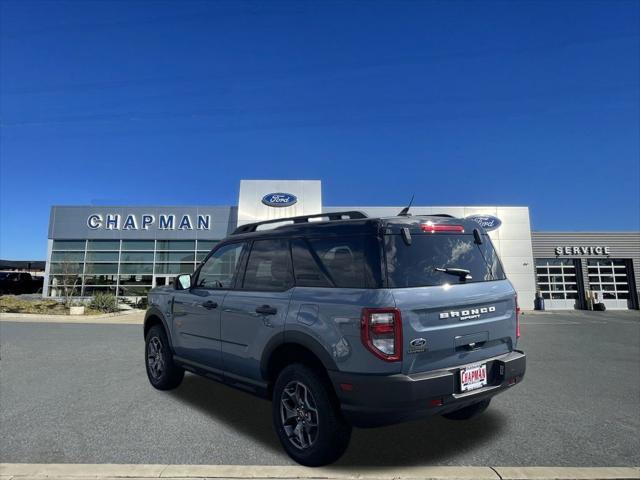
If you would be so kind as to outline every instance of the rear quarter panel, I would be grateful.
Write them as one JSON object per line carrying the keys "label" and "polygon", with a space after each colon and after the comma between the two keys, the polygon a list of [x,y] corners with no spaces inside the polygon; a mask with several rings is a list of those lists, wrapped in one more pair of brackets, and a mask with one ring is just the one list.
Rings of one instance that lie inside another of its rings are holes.
{"label": "rear quarter panel", "polygon": [[377,358],[362,345],[360,334],[360,325],[362,309],[366,307],[394,307],[394,300],[390,291],[385,289],[314,288],[310,287],[296,287],[292,296],[285,334],[285,342],[296,335],[306,335],[312,338],[323,347],[333,360],[339,371],[350,373],[385,374],[399,373],[401,369],[400,362],[386,362]]}

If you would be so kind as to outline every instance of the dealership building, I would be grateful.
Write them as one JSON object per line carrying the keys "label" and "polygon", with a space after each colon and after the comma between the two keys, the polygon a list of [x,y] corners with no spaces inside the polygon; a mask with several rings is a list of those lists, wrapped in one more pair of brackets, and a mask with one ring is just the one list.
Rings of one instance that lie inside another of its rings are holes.
{"label": "dealership building", "polygon": [[[241,180],[238,202],[236,206],[53,206],[50,214],[44,296],[59,297],[72,283],[74,293],[87,298],[100,291],[127,297],[143,296],[153,287],[170,283],[177,273],[191,273],[215,244],[241,225],[253,222],[302,215],[358,210],[372,217],[397,215],[406,205],[388,206],[327,206],[323,204],[321,182],[317,180]],[[471,217],[487,230],[501,258],[505,272],[517,291],[522,309],[533,309],[536,294],[544,298],[547,309],[586,309],[589,295],[595,293],[608,309],[638,309],[640,262],[640,232],[617,233],[613,232],[532,232],[529,208],[525,206],[412,206],[412,215],[447,214],[456,217]]]}

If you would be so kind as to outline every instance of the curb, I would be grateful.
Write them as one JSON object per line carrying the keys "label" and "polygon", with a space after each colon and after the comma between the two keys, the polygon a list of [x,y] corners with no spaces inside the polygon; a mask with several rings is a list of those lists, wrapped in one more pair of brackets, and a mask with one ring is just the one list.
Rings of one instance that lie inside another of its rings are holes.
{"label": "curb", "polygon": [[450,480],[455,479],[502,480],[640,480],[640,468],[636,467],[476,467],[469,466],[457,467],[450,466],[385,468],[366,467],[345,469],[336,467],[308,468],[300,466],[284,466],[200,465],[85,464],[21,464],[1,463],[0,468],[0,478],[4,480],[50,479],[120,479],[124,478],[153,479],[187,479],[191,478],[230,479],[335,479],[342,480],[395,479]]}
{"label": "curb", "polygon": [[85,324],[142,324],[143,322],[145,311],[133,310],[121,312],[95,315],[54,315],[38,314],[10,313],[0,312],[0,321],[7,322],[42,323],[62,323]]}

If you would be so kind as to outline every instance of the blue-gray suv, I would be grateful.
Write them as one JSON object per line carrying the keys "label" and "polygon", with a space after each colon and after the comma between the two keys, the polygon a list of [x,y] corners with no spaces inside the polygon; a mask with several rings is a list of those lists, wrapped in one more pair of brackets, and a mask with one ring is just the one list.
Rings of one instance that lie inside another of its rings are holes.
{"label": "blue-gray suv", "polygon": [[517,298],[487,233],[475,221],[442,215],[411,216],[404,211],[397,217],[370,218],[360,212],[341,212],[266,221],[240,226],[210,252],[192,275],[178,275],[172,285],[151,290],[144,325],[146,371],[153,387],[163,390],[177,388],[187,370],[271,399],[274,428],[285,450],[297,462],[314,467],[338,460],[347,447],[353,426],[364,427],[383,425],[435,414],[460,421],[484,412],[493,396],[521,382],[525,372],[525,354],[517,349],[519,326]]}

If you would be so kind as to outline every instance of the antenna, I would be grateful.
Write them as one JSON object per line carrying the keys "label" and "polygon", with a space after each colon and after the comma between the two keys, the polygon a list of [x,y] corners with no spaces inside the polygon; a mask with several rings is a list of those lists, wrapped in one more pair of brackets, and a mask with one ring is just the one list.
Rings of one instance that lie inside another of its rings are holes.
{"label": "antenna", "polygon": [[399,216],[408,216],[412,215],[409,213],[409,211],[412,205],[414,198],[415,195],[412,195],[411,199],[407,207],[403,208],[398,215]]}

